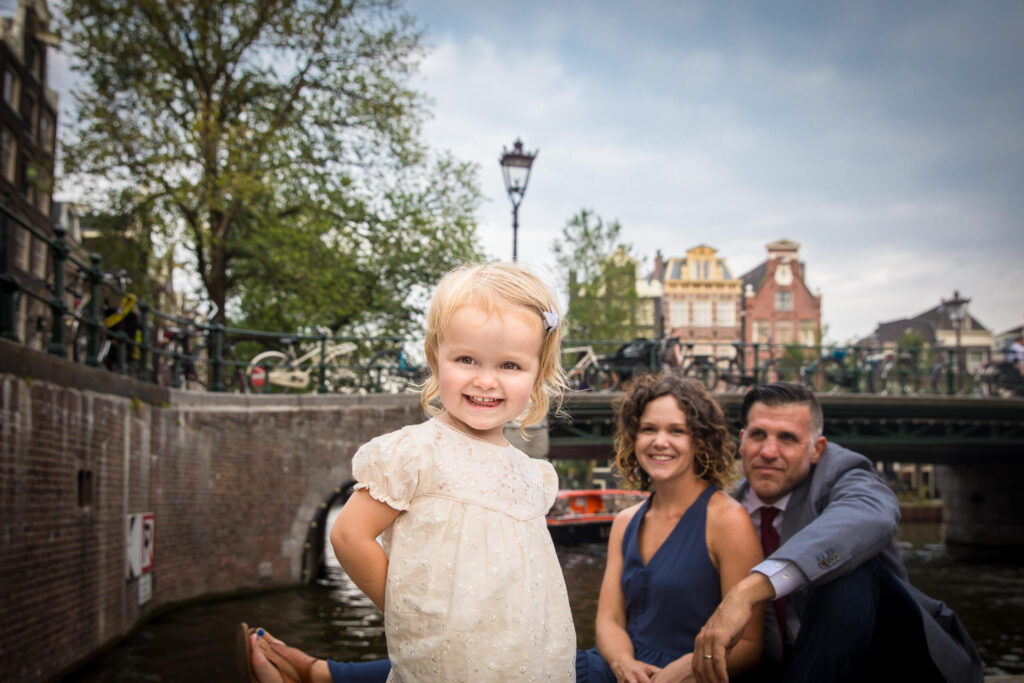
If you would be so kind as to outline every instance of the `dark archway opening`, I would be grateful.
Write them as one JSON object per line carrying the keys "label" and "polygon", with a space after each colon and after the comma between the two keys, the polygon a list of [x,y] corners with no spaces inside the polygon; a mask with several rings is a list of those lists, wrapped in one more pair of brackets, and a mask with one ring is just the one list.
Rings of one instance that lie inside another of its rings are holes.
{"label": "dark archway opening", "polygon": [[337,513],[351,495],[354,489],[355,481],[349,481],[338,487],[320,504],[314,517],[309,524],[304,545],[302,568],[302,583],[311,583],[323,577],[326,568],[337,564],[329,546],[328,535]]}

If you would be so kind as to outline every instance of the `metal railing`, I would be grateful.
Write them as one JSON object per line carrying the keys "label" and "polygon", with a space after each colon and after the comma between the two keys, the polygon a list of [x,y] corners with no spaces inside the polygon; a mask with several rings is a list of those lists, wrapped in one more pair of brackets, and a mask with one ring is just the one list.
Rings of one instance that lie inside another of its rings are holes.
{"label": "metal railing", "polygon": [[[0,205],[0,337],[23,344],[19,328],[45,328],[48,340],[39,347],[51,355],[110,370],[143,381],[179,388],[245,392],[297,391],[314,390],[320,393],[385,391],[417,384],[425,371],[410,360],[404,349],[405,339],[392,336],[365,337],[333,336],[326,330],[287,333],[230,327],[196,317],[161,311],[136,298],[125,273],[104,271],[100,254],[90,254],[87,263],[72,253],[65,228],[56,225],[52,238],[14,213],[8,191]],[[46,278],[36,278],[31,261],[16,271],[12,265],[15,229],[23,231],[21,238],[45,243],[49,258]],[[29,314],[29,308],[46,310],[46,316]]]}
{"label": "metal railing", "polygon": [[[124,274],[103,271],[101,255],[92,253],[87,264],[72,253],[65,229],[57,225],[51,238],[12,212],[9,190],[0,206],[0,337],[20,343],[19,326],[27,328],[28,309],[42,307],[46,313],[34,319],[49,332],[44,351],[145,381],[180,388],[200,388],[215,391],[263,392],[278,391],[357,392],[402,391],[417,387],[426,376],[426,368],[406,354],[406,340],[396,337],[342,337],[320,330],[286,333],[229,327],[208,320],[160,311],[134,297]],[[726,342],[682,344],[678,362],[664,360],[664,340],[570,340],[563,346],[563,364],[576,390],[614,391],[623,389],[635,374],[666,369],[699,379],[710,391],[731,392],[778,380],[799,381],[822,393],[848,392],[897,395],[985,393],[986,381],[973,367],[990,367],[993,353],[989,347],[918,347],[894,348]],[[14,228],[47,245],[50,275],[39,281],[27,273],[30,282],[46,285],[43,293],[21,281],[11,266]],[[106,298],[120,303],[101,304]]]}
{"label": "metal railing", "polygon": [[820,393],[868,393],[886,395],[974,395],[983,393],[979,378],[992,359],[992,350],[989,346],[933,347],[922,346],[814,345],[727,342],[682,343],[679,360],[672,363],[672,354],[665,354],[665,340],[640,339],[630,340],[570,340],[563,347],[563,364],[575,389],[586,391],[614,391],[623,389],[636,374],[667,370],[698,379],[712,392],[743,392],[752,386],[778,381],[800,382]]}

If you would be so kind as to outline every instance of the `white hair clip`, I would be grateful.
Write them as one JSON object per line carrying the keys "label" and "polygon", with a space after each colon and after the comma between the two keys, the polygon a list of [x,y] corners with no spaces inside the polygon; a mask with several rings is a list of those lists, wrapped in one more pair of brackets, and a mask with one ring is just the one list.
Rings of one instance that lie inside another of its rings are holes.
{"label": "white hair clip", "polygon": [[554,330],[558,328],[560,320],[558,314],[552,310],[550,311],[542,311],[543,327],[548,336]]}

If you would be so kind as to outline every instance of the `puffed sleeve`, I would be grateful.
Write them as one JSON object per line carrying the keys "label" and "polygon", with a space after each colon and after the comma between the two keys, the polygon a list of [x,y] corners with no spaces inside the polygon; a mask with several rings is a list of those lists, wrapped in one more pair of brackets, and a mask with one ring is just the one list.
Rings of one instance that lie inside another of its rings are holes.
{"label": "puffed sleeve", "polygon": [[355,489],[366,489],[373,498],[403,512],[408,509],[420,483],[423,468],[424,452],[405,429],[377,437],[362,446],[353,457],[352,470],[356,482]]}
{"label": "puffed sleeve", "polygon": [[544,492],[544,508],[545,512],[549,511],[556,499],[559,487],[558,476],[554,468],[550,462],[544,460],[534,459],[535,462],[542,476]]}

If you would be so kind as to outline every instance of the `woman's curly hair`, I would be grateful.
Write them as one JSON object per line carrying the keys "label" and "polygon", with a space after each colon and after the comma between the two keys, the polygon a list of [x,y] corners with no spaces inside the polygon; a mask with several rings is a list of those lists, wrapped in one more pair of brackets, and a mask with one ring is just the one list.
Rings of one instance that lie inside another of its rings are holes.
{"label": "woman's curly hair", "polygon": [[648,491],[651,482],[649,476],[640,466],[635,453],[635,444],[641,418],[648,403],[663,396],[673,396],[686,418],[694,459],[694,468],[699,477],[720,488],[728,484],[732,476],[735,457],[735,445],[730,437],[722,409],[699,381],[668,373],[638,377],[623,397],[616,402],[615,465],[627,487]]}

